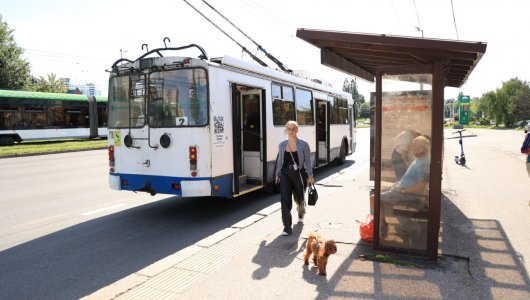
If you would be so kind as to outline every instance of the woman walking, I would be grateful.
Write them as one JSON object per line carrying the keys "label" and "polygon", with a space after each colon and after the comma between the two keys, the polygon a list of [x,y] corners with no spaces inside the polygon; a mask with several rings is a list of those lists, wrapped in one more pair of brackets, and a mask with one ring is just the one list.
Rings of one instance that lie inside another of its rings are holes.
{"label": "woman walking", "polygon": [[[285,236],[292,234],[292,219],[291,212],[293,195],[297,206],[299,221],[303,221],[305,213],[305,205],[304,194],[305,186],[314,183],[310,154],[310,149],[308,144],[305,140],[298,138],[298,124],[294,121],[289,121],[286,125],[287,140],[282,141],[279,145],[279,153],[276,165],[276,173],[275,182],[280,184],[282,220],[284,228],[282,234]],[[304,178],[307,173],[307,179]]]}

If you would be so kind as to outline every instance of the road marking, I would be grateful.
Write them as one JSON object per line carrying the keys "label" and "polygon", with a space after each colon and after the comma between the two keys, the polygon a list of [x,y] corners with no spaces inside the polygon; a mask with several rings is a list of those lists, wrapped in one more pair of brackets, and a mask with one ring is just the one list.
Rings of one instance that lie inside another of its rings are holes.
{"label": "road marking", "polygon": [[83,213],[80,215],[86,216],[99,213],[105,211],[114,209],[118,207],[124,206],[127,204],[122,203],[120,204],[118,204],[110,206],[95,210]]}

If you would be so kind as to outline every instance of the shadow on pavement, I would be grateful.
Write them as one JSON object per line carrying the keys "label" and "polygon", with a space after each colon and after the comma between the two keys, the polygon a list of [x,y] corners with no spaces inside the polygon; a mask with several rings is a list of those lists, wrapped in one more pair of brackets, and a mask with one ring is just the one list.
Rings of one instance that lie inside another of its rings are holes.
{"label": "shadow on pavement", "polygon": [[[439,249],[441,254],[438,261],[432,262],[419,258],[388,254],[394,263],[386,263],[363,260],[360,255],[383,254],[374,252],[370,244],[359,241],[345,261],[341,264],[332,277],[326,280],[304,275],[306,281],[315,284],[318,291],[318,299],[359,298],[394,299],[530,299],[530,280],[522,262],[524,258],[515,251],[500,223],[496,220],[486,220],[468,219],[446,196],[442,194],[442,222]],[[414,267],[401,265],[400,262],[416,265]]]}
{"label": "shadow on pavement", "polygon": [[[296,223],[293,227],[293,233],[289,236],[279,236],[267,245],[265,240],[262,241],[259,246],[258,251],[252,260],[252,262],[261,266],[252,273],[252,278],[256,280],[261,280],[266,278],[270,273],[272,268],[284,268],[290,265],[293,261],[303,250],[303,245],[298,244],[303,227],[303,223]],[[277,258],[281,256],[281,260]]]}
{"label": "shadow on pavement", "polygon": [[146,267],[215,233],[220,229],[228,227],[276,202],[276,198],[256,194],[232,199],[200,198],[190,199],[168,198],[85,222],[19,245],[0,252],[0,299],[77,299],[90,294]]}

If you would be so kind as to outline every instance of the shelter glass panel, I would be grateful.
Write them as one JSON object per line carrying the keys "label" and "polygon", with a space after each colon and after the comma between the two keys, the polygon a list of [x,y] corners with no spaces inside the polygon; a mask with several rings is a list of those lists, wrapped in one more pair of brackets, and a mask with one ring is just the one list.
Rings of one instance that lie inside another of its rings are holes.
{"label": "shelter glass panel", "polygon": [[381,158],[381,178],[379,244],[385,247],[399,248],[416,251],[427,251],[428,222],[431,142],[432,128],[432,74],[409,74],[403,75],[382,76],[382,109]]}

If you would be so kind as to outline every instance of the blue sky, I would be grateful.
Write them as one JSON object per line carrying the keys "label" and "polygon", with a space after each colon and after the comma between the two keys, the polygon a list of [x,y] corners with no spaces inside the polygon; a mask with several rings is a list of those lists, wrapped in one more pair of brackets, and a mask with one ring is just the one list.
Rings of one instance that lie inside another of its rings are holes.
{"label": "blue sky", "polygon": [[[70,77],[76,84],[94,83],[106,94],[108,75],[105,71],[122,55],[133,60],[143,53],[141,45],[146,42],[150,49],[163,46],[163,37],[169,37],[173,47],[194,43],[201,45],[210,57],[229,55],[250,60],[248,56],[241,53],[241,49],[200,16],[181,0],[102,0],[80,1],[51,0],[45,1],[15,0],[1,0],[0,13],[14,33],[17,44],[26,49],[25,56],[31,64],[34,75],[56,74],[60,77]],[[271,0],[209,0],[210,3],[291,69],[308,71],[313,76],[330,82],[339,89],[347,75],[320,65],[320,50],[294,37],[298,28],[305,28],[422,37],[415,27],[422,27],[425,38],[457,39],[450,0],[291,0],[287,1]],[[530,81],[530,41],[528,37],[530,1],[522,0],[488,1],[468,0],[453,0],[458,35],[461,40],[487,42],[487,52],[462,88],[445,88],[446,98],[455,97],[461,91],[473,97],[500,87],[503,82],[515,77]],[[188,0],[252,52],[256,52],[256,47],[198,0]],[[374,86],[358,79],[361,93],[368,97]],[[183,54],[196,57],[194,51]],[[260,53],[259,58],[268,61]]]}

